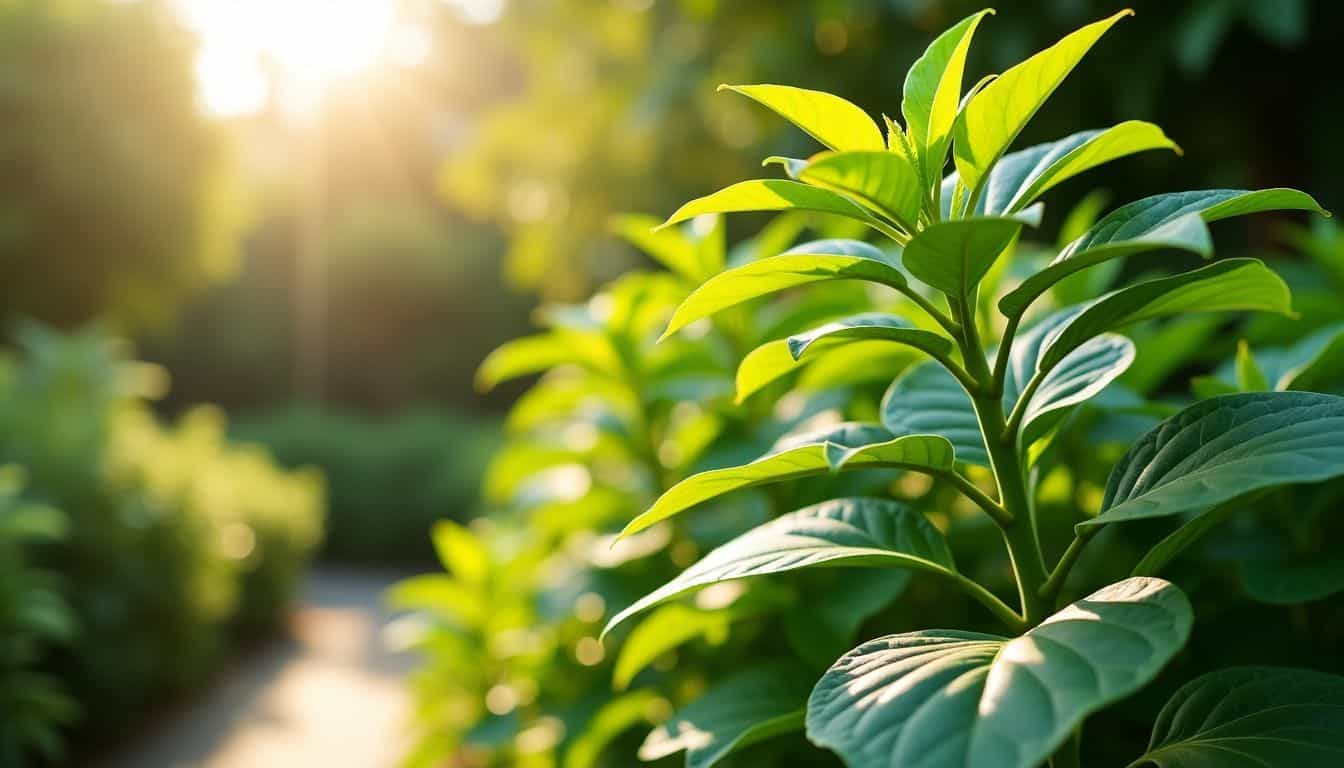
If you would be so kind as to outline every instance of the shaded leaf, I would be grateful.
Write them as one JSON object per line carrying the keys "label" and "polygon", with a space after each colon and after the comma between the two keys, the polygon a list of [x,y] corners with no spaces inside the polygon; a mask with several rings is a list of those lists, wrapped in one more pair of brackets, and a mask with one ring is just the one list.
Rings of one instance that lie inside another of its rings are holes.
{"label": "shaded leaf", "polygon": [[1191,681],[1176,692],[1157,717],[1148,751],[1129,766],[1155,765],[1164,768],[1265,768],[1269,766],[1292,766],[1296,768],[1330,768],[1344,763],[1344,678],[1310,670],[1248,667],[1218,670]]}
{"label": "shaded leaf", "polygon": [[902,257],[903,264],[909,273],[926,284],[954,297],[969,295],[970,289],[979,283],[994,262],[1014,241],[1024,224],[1023,220],[1004,218],[968,218],[932,224],[915,235],[905,247]]}

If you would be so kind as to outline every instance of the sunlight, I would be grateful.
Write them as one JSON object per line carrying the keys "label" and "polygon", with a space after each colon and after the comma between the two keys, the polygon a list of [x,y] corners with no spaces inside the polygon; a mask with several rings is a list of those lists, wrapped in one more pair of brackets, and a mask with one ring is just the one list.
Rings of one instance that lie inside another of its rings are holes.
{"label": "sunlight", "polygon": [[428,54],[425,34],[399,14],[396,0],[179,0],[186,20],[202,39],[197,68],[203,106],[215,115],[252,113],[264,106],[270,94],[272,69],[285,92],[278,94],[287,107],[303,111],[330,82],[362,73],[388,62],[411,65]]}

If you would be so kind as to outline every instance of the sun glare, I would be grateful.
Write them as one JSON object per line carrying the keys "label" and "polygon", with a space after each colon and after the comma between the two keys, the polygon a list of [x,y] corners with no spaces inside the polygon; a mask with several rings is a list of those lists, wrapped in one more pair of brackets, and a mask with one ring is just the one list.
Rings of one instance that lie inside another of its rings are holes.
{"label": "sun glare", "polygon": [[[258,111],[270,96],[271,81],[284,92],[276,94],[287,107],[302,110],[332,81],[365,72],[388,62],[412,63],[426,54],[428,35],[399,15],[396,0],[180,0],[187,22],[202,39],[197,71],[204,107],[212,113],[226,115]],[[277,77],[268,77],[268,65]]]}

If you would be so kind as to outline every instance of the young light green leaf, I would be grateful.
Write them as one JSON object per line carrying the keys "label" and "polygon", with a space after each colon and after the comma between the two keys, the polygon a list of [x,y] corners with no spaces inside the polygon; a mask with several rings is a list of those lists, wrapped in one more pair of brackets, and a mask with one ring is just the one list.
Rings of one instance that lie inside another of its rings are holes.
{"label": "young light green leaf", "polygon": [[683,205],[660,226],[665,227],[706,214],[717,213],[801,210],[834,214],[864,222],[881,231],[882,227],[867,211],[852,200],[835,192],[795,181],[776,179],[759,179],[740,182],[708,195],[691,201]]}
{"label": "young light green leaf", "polygon": [[840,97],[824,92],[780,85],[721,85],[718,90],[729,90],[745,95],[779,114],[831,149],[839,152],[885,150],[885,143],[878,125],[859,107]]}
{"label": "young light green leaf", "polygon": [[864,280],[889,286],[903,291],[909,289],[906,277],[879,248],[856,240],[833,239],[806,243],[779,255],[758,260],[716,275],[691,293],[675,311],[662,338],[666,338],[693,322],[749,300],[798,286],[834,280]]}
{"label": "young light green leaf", "polygon": [[706,272],[695,243],[679,228],[658,228],[661,222],[653,216],[638,214],[626,214],[613,217],[609,225],[612,232],[624,239],[670,270],[692,281],[699,282],[709,277],[711,273]]}
{"label": "young light green leaf", "polygon": [[824,154],[812,158],[799,174],[799,179],[808,184],[841,193],[858,201],[871,210],[900,225],[908,232],[914,232],[923,196],[917,172],[907,160],[892,152],[881,150]]}
{"label": "young light green leaf", "polygon": [[1099,516],[1079,524],[1079,530],[1115,522],[1188,513],[1202,513],[1252,491],[1281,485],[1318,482],[1344,474],[1344,398],[1313,393],[1262,392],[1222,396],[1198,402],[1159,425],[1135,444],[1111,472]]}
{"label": "young light green leaf", "polygon": [[1040,369],[1047,372],[1088,339],[1105,332],[1143,321],[1183,313],[1234,311],[1265,311],[1291,315],[1291,298],[1287,286],[1279,276],[1256,259],[1229,259],[1199,269],[1169,277],[1142,282],[1111,293],[1084,306],[1074,319],[1062,328],[1049,343],[1040,361]]}
{"label": "young light green leaf", "polygon": [[1254,391],[1265,391],[1271,388],[1269,383],[1245,340],[1239,340],[1235,361],[1238,389],[1243,392]]}
{"label": "young light green leaf", "polygon": [[1165,135],[1158,126],[1142,121],[1127,121],[1105,129],[1083,131],[1053,142],[1038,145],[1005,155],[997,164],[985,184],[985,213],[993,216],[1022,210],[1051,188],[1081,173],[1124,156],[1155,149],[1169,149],[1179,153],[1179,147]]}
{"label": "young light green leaf", "polygon": [[[625,690],[640,671],[668,652],[693,639],[703,638],[715,646],[726,640],[732,622],[760,612],[765,607],[761,601],[752,601],[751,610],[742,610],[735,604],[725,609],[713,610],[702,610],[689,605],[675,603],[662,606],[637,625],[623,641],[612,672],[613,686],[618,690]],[[603,632],[604,637],[617,624],[614,618]]]}
{"label": "young light green leaf", "polygon": [[1154,765],[1160,768],[1266,768],[1270,766],[1292,766],[1296,768],[1329,768],[1344,764],[1344,677],[1302,669],[1245,667],[1218,670],[1191,681],[1176,692],[1159,713],[1147,752],[1128,767]]}
{"label": "young light green leaf", "polygon": [[849,765],[873,768],[1032,768],[1041,764],[1087,715],[1128,695],[1153,678],[1185,643],[1193,620],[1189,602],[1176,587],[1159,579],[1134,578],[1113,584],[1063,609],[1017,639],[950,630],[932,630],[887,636],[864,644],[842,657],[818,682],[807,704],[807,736],[816,744],[835,750]]}
{"label": "young light green leaf", "polygon": [[880,412],[883,425],[895,435],[938,435],[947,439],[953,447],[957,461],[988,467],[988,455],[971,400],[963,387],[946,369],[936,363],[930,362],[915,366],[894,381],[883,397]]}
{"label": "young light green leaf", "polygon": [[926,284],[954,297],[965,296],[984,276],[994,262],[1014,241],[1025,222],[1019,219],[1003,218],[968,218],[935,223],[918,232],[905,247],[902,258],[903,265],[912,275]]}
{"label": "young light green leaf", "polygon": [[[908,126],[909,139],[914,148],[922,181],[922,189],[931,189],[940,179],[953,124],[957,115],[966,58],[975,29],[986,14],[993,14],[992,8],[967,17],[937,37],[908,71],[904,84],[901,110]],[[889,127],[895,136],[900,131]]]}
{"label": "young light green leaf", "polygon": [[795,180],[799,180],[802,173],[809,165],[809,160],[798,159],[780,156],[771,156],[762,161],[762,166],[767,167],[771,165],[779,165],[785,172],[788,177]]}
{"label": "young light green leaf", "polygon": [[1229,217],[1274,210],[1304,210],[1325,213],[1310,196],[1292,189],[1272,189],[1253,191],[1222,189],[1163,194],[1141,199],[1116,209],[1063,249],[1045,269],[1030,277],[999,301],[1000,311],[1007,317],[1019,317],[1032,302],[1055,284],[1074,273],[1109,260],[1147,251],[1168,248],[1190,251],[1206,257],[1212,255],[1212,241],[1206,224]]}
{"label": "young light green leaf", "polygon": [[473,531],[451,520],[441,520],[435,524],[431,534],[436,554],[444,568],[466,584],[483,585],[489,576],[491,561],[490,554],[485,544]]}
{"label": "young light green leaf", "polygon": [[603,372],[614,370],[617,364],[614,351],[604,338],[597,335],[560,329],[515,339],[498,347],[487,356],[477,371],[475,385],[479,391],[488,391],[504,381],[545,371],[560,365],[573,364],[592,370]]}
{"label": "young light green leaf", "polygon": [[788,437],[780,441],[771,452],[745,465],[706,471],[691,476],[679,482],[657,499],[650,508],[630,522],[621,533],[622,537],[628,536],[710,499],[739,489],[831,472],[832,468],[827,459],[826,446],[833,443],[853,447],[885,441],[892,435],[877,424],[845,423]]}
{"label": "young light green leaf", "polygon": [[842,498],[820,503],[780,517],[754,529],[716,549],[669,582],[614,616],[604,630],[604,635],[631,616],[692,590],[722,581],[772,574],[819,566],[876,566],[927,571],[943,574],[955,571],[952,555],[942,534],[921,514],[898,502],[871,498]]}
{"label": "young light green leaf", "polygon": [[969,189],[977,189],[1026,124],[1098,39],[1115,23],[1134,12],[1126,9],[1108,18],[1086,26],[1068,35],[1055,44],[1004,72],[975,96],[961,113],[954,127],[954,159],[962,181]]}
{"label": "young light green leaf", "polygon": [[595,768],[601,765],[601,754],[608,745],[628,729],[638,724],[655,722],[659,711],[668,708],[668,702],[653,690],[640,690],[616,697],[608,701],[590,718],[581,732],[573,738],[565,753],[563,768]]}
{"label": "young light green leaf", "polygon": [[891,342],[883,340],[853,340],[828,349],[815,349],[803,359],[795,359],[791,351],[788,339],[780,339],[760,345],[745,356],[737,368],[735,402],[739,404],[768,385],[794,372],[804,369],[815,362],[845,366],[849,360],[845,381],[853,380],[852,365],[881,360],[884,365],[896,364],[898,370],[918,355],[913,347],[897,348]]}
{"label": "young light green leaf", "polygon": [[810,681],[809,675],[797,663],[780,661],[750,667],[724,679],[679,711],[667,722],[650,733],[638,753],[640,760],[648,761],[657,760],[680,751],[686,751],[686,768],[709,768],[733,752],[768,738],[802,728],[804,706]]}

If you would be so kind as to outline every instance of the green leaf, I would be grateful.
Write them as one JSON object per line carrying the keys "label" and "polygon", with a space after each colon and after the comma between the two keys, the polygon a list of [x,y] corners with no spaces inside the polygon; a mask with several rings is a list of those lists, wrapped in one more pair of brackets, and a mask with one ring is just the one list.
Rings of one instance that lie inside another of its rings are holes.
{"label": "green leaf", "polygon": [[1235,359],[1238,387],[1239,391],[1264,391],[1270,389],[1269,383],[1245,340],[1241,340],[1238,344],[1238,348]]}
{"label": "green leaf", "polygon": [[563,764],[564,768],[594,768],[599,765],[602,752],[610,743],[627,730],[637,724],[654,721],[659,710],[668,706],[666,700],[652,690],[640,690],[616,697],[607,702],[591,717],[582,731],[575,737],[566,751]]}
{"label": "green leaf", "polygon": [[1279,276],[1256,259],[1229,259],[1199,269],[1169,277],[1142,282],[1113,292],[1083,306],[1074,317],[1049,344],[1040,362],[1040,369],[1047,371],[1087,340],[1102,333],[1147,320],[1183,313],[1255,310],[1291,314],[1291,298],[1287,286]]}
{"label": "green leaf", "polygon": [[[731,624],[745,615],[731,608],[720,610],[702,610],[684,604],[671,604],[660,607],[636,626],[622,644],[612,672],[613,686],[618,690],[624,690],[639,672],[669,651],[696,638],[703,638],[716,645],[726,641]],[[603,632],[604,637],[617,624],[614,618]]]}
{"label": "green leaf", "polygon": [[[781,339],[760,345],[745,356],[737,369],[735,401],[739,404],[768,385],[815,362],[839,365],[843,374],[840,378],[847,383],[853,383],[856,377],[854,365],[869,365],[880,360],[884,365],[894,363],[903,364],[915,359],[917,354],[912,347],[897,347],[887,340],[850,340],[839,346],[815,348],[803,359],[795,359],[791,351],[788,339]],[[898,354],[893,355],[893,347]]]}
{"label": "green leaf", "polygon": [[819,680],[808,702],[807,735],[815,744],[835,750],[849,765],[880,768],[1035,768],[1091,713],[1130,694],[1152,679],[1186,642],[1192,622],[1191,606],[1177,587],[1159,579],[1129,579],[1107,587],[1063,609],[1017,639],[951,630],[930,630],[888,636],[863,644],[844,656]]}
{"label": "green leaf", "polygon": [[1071,243],[1043,270],[1030,277],[999,301],[1000,312],[1009,317],[1019,317],[1032,302],[1055,284],[1074,273],[1109,260],[1147,251],[1168,248],[1190,251],[1207,257],[1212,254],[1212,240],[1205,224],[1234,216],[1274,210],[1305,210],[1325,213],[1309,195],[1290,189],[1272,189],[1253,191],[1220,189],[1156,195],[1130,203],[1112,212]]}
{"label": "green leaf", "polygon": [[898,502],[867,498],[847,498],[831,500],[787,514],[752,530],[713,551],[672,580],[611,618],[604,635],[629,617],[689,591],[718,582],[821,566],[879,566],[945,573],[956,570],[950,550],[941,533],[919,513]]}
{"label": "green leaf", "polygon": [[858,201],[870,209],[901,225],[908,231],[913,232],[919,215],[923,195],[916,170],[906,160],[895,153],[881,150],[824,154],[814,158],[799,173],[799,180],[812,185],[844,194]]}
{"label": "green leaf", "polygon": [[884,344],[899,344],[936,356],[946,356],[952,351],[953,342],[940,334],[915,328],[906,318],[890,314],[873,312],[860,314],[834,321],[786,339],[769,342],[754,349],[744,357],[737,371],[737,402],[741,402],[751,394],[800,367],[805,356],[812,358],[849,346],[859,345],[874,349]]}
{"label": "green leaf", "polygon": [[1270,388],[1281,390],[1324,391],[1339,388],[1344,380],[1344,324],[1334,324],[1313,333],[1287,348],[1273,348],[1257,351],[1256,357]]}
{"label": "green leaf", "polygon": [[622,537],[630,535],[710,499],[744,488],[830,472],[825,447],[830,443],[857,446],[888,439],[891,434],[879,426],[850,422],[786,437],[780,441],[765,455],[745,465],[710,470],[693,475],[679,482],[659,497],[650,508],[630,522],[621,533]]}
{"label": "green leaf", "polygon": [[838,572],[812,571],[802,582],[795,599],[783,615],[783,629],[790,646],[799,658],[816,669],[825,669],[854,645],[858,633],[865,622],[880,612],[905,592],[911,580],[909,571],[875,568],[860,568]]}
{"label": "green leaf", "polygon": [[627,214],[612,217],[609,227],[612,231],[670,270],[696,282],[706,279],[712,272],[707,272],[695,243],[679,228],[658,229],[660,222],[656,217],[639,214]]}
{"label": "green leaf", "polygon": [[954,297],[966,296],[984,276],[994,262],[1014,241],[1025,222],[1017,219],[1003,218],[969,218],[935,223],[918,232],[905,247],[902,257],[903,264],[909,273],[926,284]]}
{"label": "green leaf", "polygon": [[837,347],[849,342],[867,340],[880,340],[909,346],[932,355],[947,355],[952,351],[953,343],[950,339],[934,332],[917,329],[906,318],[885,313],[871,312],[847,317],[790,337],[786,341],[791,355],[796,361],[810,352],[814,353]]}
{"label": "green leaf", "polygon": [[1337,552],[1330,551],[1309,555],[1298,555],[1282,558],[1248,560],[1240,564],[1240,574],[1243,586],[1250,597],[1256,601],[1269,604],[1286,605],[1317,601],[1344,591],[1344,556]]}
{"label": "green leaf", "polygon": [[1088,340],[1064,358],[1046,374],[1025,408],[1021,424],[1021,437],[1023,445],[1028,445],[1041,437],[1056,421],[1051,416],[1057,416],[1064,410],[1093,398],[1125,372],[1135,357],[1135,344],[1123,336],[1107,333]]}
{"label": "green leaf", "polygon": [[1079,524],[1079,530],[1109,523],[1187,513],[1201,513],[1253,491],[1281,485],[1318,482],[1344,474],[1344,398],[1313,393],[1265,392],[1223,396],[1201,401],[1171,417],[1139,440],[1112,470],[1099,516]]}
{"label": "green leaf", "polygon": [[719,90],[731,90],[753,99],[790,121],[829,148],[838,152],[853,151],[876,151],[885,149],[885,143],[878,125],[859,107],[840,97],[824,92],[787,86],[767,85],[720,85]]}
{"label": "green leaf", "polygon": [[484,542],[471,530],[451,520],[442,520],[435,523],[432,533],[434,547],[440,561],[445,569],[464,582],[471,584],[483,584],[489,576],[491,561],[490,555]]}
{"label": "green leaf", "polygon": [[972,190],[977,189],[1026,124],[1098,39],[1118,20],[1134,12],[1125,10],[1108,18],[1086,26],[1068,35],[1055,44],[1006,71],[986,86],[968,103],[955,124],[954,158],[962,183]]}
{"label": "green leaf", "polygon": [[998,215],[1019,211],[1032,203],[1041,195],[1053,187],[1081,173],[1124,156],[1155,149],[1170,149],[1179,153],[1179,147],[1165,135],[1158,126],[1142,121],[1127,121],[1106,129],[1083,131],[1053,142],[1038,145],[1006,155],[998,162],[986,183],[984,213]]}
{"label": "green leaf", "polygon": [[835,192],[790,180],[770,179],[759,179],[740,182],[706,196],[688,202],[671,215],[661,226],[665,227],[706,214],[722,213],[800,210],[834,214],[861,221],[881,231],[883,227],[867,211],[852,200]]}
{"label": "green leaf", "polygon": [[1147,753],[1130,764],[1130,768],[1151,764],[1163,768],[1267,768],[1272,765],[1299,768],[1333,768],[1344,763],[1344,678],[1319,672],[1299,669],[1246,667],[1218,670],[1193,680],[1177,691],[1159,713]]}
{"label": "green leaf", "polygon": [[504,381],[545,371],[561,365],[574,364],[595,371],[611,371],[616,365],[613,349],[601,339],[590,334],[561,330],[557,330],[510,340],[492,351],[482,363],[477,372],[475,382],[478,391],[488,391]]}
{"label": "green leaf", "polygon": [[773,736],[802,729],[803,710],[810,681],[805,671],[792,662],[774,662],[749,668],[725,678],[677,713],[666,723],[650,733],[638,753],[640,760],[648,761],[657,760],[680,751],[686,751],[686,768],[708,768],[733,752]]}
{"label": "green leaf", "polygon": [[904,84],[901,110],[907,124],[910,141],[914,146],[922,180],[922,189],[932,189],[940,180],[953,125],[957,116],[966,57],[975,30],[985,15],[994,13],[991,8],[966,18],[937,37],[908,71]]}
{"label": "green leaf", "polygon": [[983,466],[989,466],[988,455],[970,397],[958,381],[941,365],[931,362],[915,366],[894,381],[883,397],[880,412],[883,425],[896,436],[937,434],[952,443],[957,461]]}
{"label": "green leaf", "polygon": [[909,289],[906,277],[879,248],[856,240],[833,239],[810,242],[796,247],[780,255],[761,259],[716,275],[693,292],[676,309],[663,335],[664,339],[693,322],[749,300],[798,286],[834,280],[865,280],[904,290]]}

